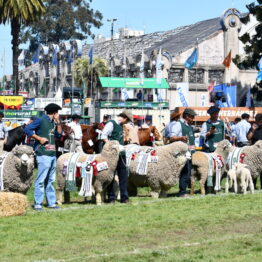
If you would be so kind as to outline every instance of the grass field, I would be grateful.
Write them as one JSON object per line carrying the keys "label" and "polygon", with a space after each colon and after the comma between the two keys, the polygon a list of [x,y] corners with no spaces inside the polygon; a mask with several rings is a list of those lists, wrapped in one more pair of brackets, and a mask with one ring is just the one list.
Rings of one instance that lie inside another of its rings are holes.
{"label": "grass field", "polygon": [[[252,195],[236,195],[232,194],[226,195],[222,194],[203,197],[199,196],[187,199],[181,199],[174,197],[156,200],[146,197],[147,190],[142,190],[139,197],[131,199],[132,203],[128,205],[119,204],[113,205],[105,204],[99,207],[92,204],[75,203],[63,206],[61,210],[51,210],[47,209],[39,213],[30,208],[25,216],[4,218],[0,218],[0,261],[21,261],[54,262],[71,261],[75,262],[86,261],[167,261],[192,262],[199,261],[204,262],[219,261],[242,262],[250,261],[255,262],[262,262],[262,191]],[[32,189],[27,196],[32,203]]]}

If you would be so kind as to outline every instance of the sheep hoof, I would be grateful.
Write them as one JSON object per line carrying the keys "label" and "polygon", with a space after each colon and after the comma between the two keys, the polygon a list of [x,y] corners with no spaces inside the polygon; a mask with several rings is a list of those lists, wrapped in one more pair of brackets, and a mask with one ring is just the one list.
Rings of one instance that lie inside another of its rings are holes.
{"label": "sheep hoof", "polygon": [[157,199],[159,198],[159,193],[157,192],[151,192],[151,197]]}

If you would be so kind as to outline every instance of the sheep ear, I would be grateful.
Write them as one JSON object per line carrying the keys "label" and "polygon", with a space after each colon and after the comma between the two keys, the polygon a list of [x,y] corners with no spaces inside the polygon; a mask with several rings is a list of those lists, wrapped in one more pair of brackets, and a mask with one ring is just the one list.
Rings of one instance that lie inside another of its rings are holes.
{"label": "sheep ear", "polygon": [[18,147],[16,144],[15,146],[12,150],[12,152],[15,152]]}

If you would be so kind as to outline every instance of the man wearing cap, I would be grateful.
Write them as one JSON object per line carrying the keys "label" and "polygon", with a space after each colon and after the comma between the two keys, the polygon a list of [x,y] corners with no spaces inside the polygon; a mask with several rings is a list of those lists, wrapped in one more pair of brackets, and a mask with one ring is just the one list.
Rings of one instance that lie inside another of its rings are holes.
{"label": "man wearing cap", "polygon": [[207,113],[210,115],[210,119],[203,123],[200,136],[202,137],[205,142],[205,152],[214,152],[216,148],[218,142],[222,141],[224,139],[225,135],[225,125],[223,121],[218,119],[218,117],[220,109],[216,106],[212,106],[208,109]]}
{"label": "man wearing cap", "polygon": [[[114,140],[118,141],[121,145],[124,145],[123,132],[123,125],[133,120],[133,117],[131,112],[127,110],[125,110],[117,116],[117,120],[110,120],[106,125],[103,130],[101,137],[106,143],[109,140]],[[128,203],[128,197],[127,186],[128,174],[126,164],[126,157],[125,152],[121,152],[119,158],[119,159],[116,170],[119,178],[119,185],[120,189],[121,203]],[[111,184],[110,184],[108,188],[108,192],[109,202],[114,203],[116,199],[116,197],[113,186],[114,184],[114,179]]]}
{"label": "man wearing cap", "polygon": [[250,115],[246,113],[245,113],[241,115],[241,121],[235,125],[234,129],[232,133],[233,136],[235,141],[234,141],[237,146],[239,147],[243,147],[249,145],[247,135],[251,127],[251,124],[247,121],[249,121]]}
{"label": "man wearing cap", "polygon": [[73,140],[71,144],[70,151],[71,152],[83,152],[82,145],[82,136],[83,136],[81,127],[80,123],[80,119],[82,119],[83,118],[79,115],[76,114],[72,115],[72,123],[71,121],[68,125],[73,131]]}
{"label": "man wearing cap", "polygon": [[168,144],[169,143],[170,135],[171,130],[173,125],[177,124],[176,123],[180,118],[181,113],[176,112],[172,112],[170,116],[170,122],[165,126],[164,133],[164,144]]}
{"label": "man wearing cap", "polygon": [[39,118],[38,118],[30,124],[26,126],[24,130],[27,136],[32,137],[36,141],[34,146],[35,150],[38,167],[38,171],[37,176],[35,183],[34,198],[34,207],[36,211],[41,211],[44,198],[44,194],[46,194],[47,203],[49,208],[58,208],[56,205],[56,197],[55,190],[53,184],[55,180],[56,170],[56,160],[55,137],[61,137],[62,130],[58,112],[62,108],[56,104],[52,103],[45,107],[46,114]]}
{"label": "man wearing cap", "polygon": [[177,121],[174,125],[171,126],[170,131],[170,142],[173,143],[171,142],[181,141],[188,144],[189,148],[188,154],[187,155],[188,159],[184,167],[181,172],[180,176],[179,187],[179,194],[177,194],[181,197],[187,197],[186,190],[190,182],[191,173],[192,165],[191,155],[195,152],[195,144],[194,131],[192,126],[194,119],[196,115],[195,111],[189,108],[186,108],[183,113],[182,118],[182,119]]}

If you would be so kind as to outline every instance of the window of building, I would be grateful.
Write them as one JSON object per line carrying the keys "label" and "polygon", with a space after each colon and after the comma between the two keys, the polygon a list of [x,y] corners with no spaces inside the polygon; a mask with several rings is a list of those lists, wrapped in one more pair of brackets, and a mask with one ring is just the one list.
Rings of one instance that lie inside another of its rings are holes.
{"label": "window of building", "polygon": [[223,80],[224,78],[224,71],[222,70],[209,70],[208,73],[208,81],[209,83],[213,83],[215,82],[216,84],[220,84],[224,82]]}
{"label": "window of building", "polygon": [[194,83],[203,84],[204,82],[204,69],[190,69],[192,70],[188,70],[188,77],[189,83]]}
{"label": "window of building", "polygon": [[168,81],[171,82],[183,82],[184,73],[184,69],[175,68],[171,68],[169,71],[168,77]]}

